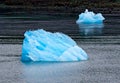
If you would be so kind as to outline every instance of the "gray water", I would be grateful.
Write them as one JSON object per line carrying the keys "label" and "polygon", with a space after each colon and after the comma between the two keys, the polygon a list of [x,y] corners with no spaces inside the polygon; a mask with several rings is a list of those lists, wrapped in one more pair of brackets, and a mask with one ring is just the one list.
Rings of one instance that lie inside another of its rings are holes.
{"label": "gray water", "polygon": [[20,61],[21,55],[22,44],[0,44],[0,83],[119,83],[120,81],[120,45],[116,44],[79,44],[79,46],[83,48],[87,53],[89,57],[90,58],[86,61],[72,62],[36,62],[24,63]]}

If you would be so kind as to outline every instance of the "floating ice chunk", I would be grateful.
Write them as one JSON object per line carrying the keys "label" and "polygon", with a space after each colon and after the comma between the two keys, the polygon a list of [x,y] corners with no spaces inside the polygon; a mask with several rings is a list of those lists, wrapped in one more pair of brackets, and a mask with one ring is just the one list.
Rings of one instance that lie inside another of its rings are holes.
{"label": "floating ice chunk", "polygon": [[25,38],[23,42],[22,51],[22,55],[21,60],[24,61],[74,61],[87,60],[88,58],[88,57],[85,51],[77,45],[75,41],[73,40],[68,36],[62,33],[54,33],[48,32],[42,29],[38,30],[32,31],[28,31],[24,34]]}
{"label": "floating ice chunk", "polygon": [[76,22],[77,24],[82,23],[102,23],[105,18],[103,17],[101,13],[96,14],[93,12],[89,12],[86,8],[85,12],[80,14],[78,20]]}

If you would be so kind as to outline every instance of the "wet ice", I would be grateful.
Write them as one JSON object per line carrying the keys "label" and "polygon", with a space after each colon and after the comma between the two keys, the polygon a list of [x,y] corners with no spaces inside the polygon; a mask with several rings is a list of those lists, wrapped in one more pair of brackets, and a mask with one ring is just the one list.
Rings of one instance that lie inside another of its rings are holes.
{"label": "wet ice", "polygon": [[91,11],[89,12],[87,8],[84,13],[79,14],[79,17],[77,21],[76,22],[77,24],[82,23],[89,23],[87,24],[92,23],[102,23],[104,19],[105,21],[105,18],[101,15],[103,14],[99,13],[95,14],[95,13]]}
{"label": "wet ice", "polygon": [[57,32],[55,33],[48,32],[42,29],[38,30],[32,31],[26,31],[24,35],[25,37],[23,41],[22,51],[22,55],[21,60],[24,61],[74,61],[87,60],[88,58],[88,57],[85,51],[77,45],[75,41],[68,36],[62,33]]}

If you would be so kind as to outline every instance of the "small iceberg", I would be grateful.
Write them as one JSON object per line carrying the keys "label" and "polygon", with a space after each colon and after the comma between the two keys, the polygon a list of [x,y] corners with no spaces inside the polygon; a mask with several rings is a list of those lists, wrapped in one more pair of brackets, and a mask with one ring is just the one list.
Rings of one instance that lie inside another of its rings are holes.
{"label": "small iceberg", "polygon": [[48,32],[42,29],[38,29],[40,30],[30,31],[26,31],[24,35],[25,37],[23,41],[22,51],[22,55],[21,60],[24,61],[76,61],[87,60],[88,58],[88,57],[85,51],[77,45],[75,41],[73,40],[68,36],[62,33],[57,32],[55,33]]}
{"label": "small iceberg", "polygon": [[105,18],[101,15],[103,14],[99,13],[95,14],[95,13],[90,11],[90,13],[87,8],[85,11],[85,12],[80,14],[78,20],[76,22],[77,24],[82,23],[87,23],[85,24],[94,23],[102,23],[104,19],[105,21]]}

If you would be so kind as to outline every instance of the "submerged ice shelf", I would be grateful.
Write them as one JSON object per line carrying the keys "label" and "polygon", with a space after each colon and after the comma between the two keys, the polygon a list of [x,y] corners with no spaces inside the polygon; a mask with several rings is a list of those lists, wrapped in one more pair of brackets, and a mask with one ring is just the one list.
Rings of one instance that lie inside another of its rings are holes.
{"label": "submerged ice shelf", "polygon": [[82,23],[88,23],[86,24],[93,23],[102,23],[105,18],[103,17],[101,13],[99,13],[95,14],[95,13],[90,11],[90,13],[86,8],[85,12],[80,14],[78,20],[76,22],[77,24]]}
{"label": "submerged ice shelf", "polygon": [[21,60],[24,61],[74,61],[87,60],[88,58],[88,57],[85,51],[77,45],[75,41],[73,40],[68,36],[62,33],[57,32],[55,33],[48,32],[42,29],[39,30],[31,31],[29,31],[25,32],[24,37],[25,35],[25,38],[23,42],[22,51],[22,55]]}

